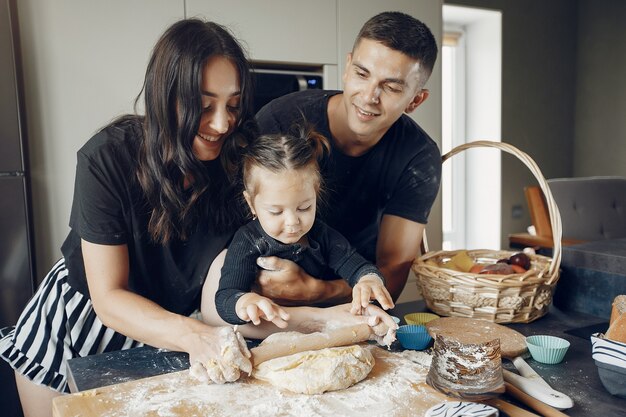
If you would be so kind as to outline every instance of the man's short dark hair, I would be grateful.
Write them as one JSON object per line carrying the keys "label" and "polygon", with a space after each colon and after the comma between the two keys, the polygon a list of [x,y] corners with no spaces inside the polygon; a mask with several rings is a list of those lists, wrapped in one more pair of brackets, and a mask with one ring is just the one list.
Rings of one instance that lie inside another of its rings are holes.
{"label": "man's short dark hair", "polygon": [[379,42],[389,48],[400,52],[416,60],[421,63],[420,78],[423,85],[430,76],[438,54],[438,48],[434,36],[428,27],[421,21],[407,14],[400,12],[383,12],[369,19],[362,27],[354,43],[353,52],[363,38]]}

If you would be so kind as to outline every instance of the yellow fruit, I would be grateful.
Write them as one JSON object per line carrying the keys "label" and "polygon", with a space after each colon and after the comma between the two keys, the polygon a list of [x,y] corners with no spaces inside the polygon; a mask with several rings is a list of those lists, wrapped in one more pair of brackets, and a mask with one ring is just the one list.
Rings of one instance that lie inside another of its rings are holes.
{"label": "yellow fruit", "polygon": [[473,259],[467,254],[467,251],[460,251],[449,260],[454,264],[455,264],[458,270],[464,272],[469,272],[474,265]]}
{"label": "yellow fruit", "polygon": [[460,270],[456,264],[450,260],[448,260],[440,264],[440,267],[456,271],[460,271]]}

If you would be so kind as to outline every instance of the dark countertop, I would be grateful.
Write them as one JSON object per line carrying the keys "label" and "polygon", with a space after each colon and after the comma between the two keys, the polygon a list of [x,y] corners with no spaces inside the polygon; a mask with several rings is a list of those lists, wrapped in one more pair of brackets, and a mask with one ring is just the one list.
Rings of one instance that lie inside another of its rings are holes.
{"label": "dark countertop", "polygon": [[[547,315],[530,324],[512,324],[506,325],[525,335],[546,334],[561,337],[569,341],[571,345],[562,363],[555,365],[545,365],[528,358],[528,364],[555,389],[569,395],[574,401],[574,408],[562,411],[571,417],[604,416],[626,416],[626,400],[610,395],[601,384],[596,367],[591,357],[591,343],[589,337],[592,333],[605,331],[609,323],[604,319],[576,312],[563,312],[553,306]],[[69,361],[69,382],[73,393],[102,386],[109,385],[185,369],[189,366],[187,354],[146,347],[73,359]],[[400,304],[390,313],[402,319],[405,313],[425,311],[424,303],[420,301]],[[505,368],[514,369],[509,363],[504,363]]]}

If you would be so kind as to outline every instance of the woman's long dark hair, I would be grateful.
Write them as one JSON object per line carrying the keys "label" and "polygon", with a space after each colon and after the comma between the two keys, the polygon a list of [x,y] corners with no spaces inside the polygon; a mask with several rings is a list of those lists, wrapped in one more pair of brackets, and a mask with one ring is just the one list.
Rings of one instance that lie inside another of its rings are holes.
{"label": "woman's long dark hair", "polygon": [[[175,23],[164,33],[155,46],[148,65],[142,91],[145,98],[144,138],[139,150],[136,174],[151,210],[148,230],[154,242],[165,244],[173,238],[186,239],[191,232],[199,217],[207,216],[210,227],[219,232],[238,226],[242,218],[241,210],[233,207],[232,202],[238,191],[234,189],[239,160],[240,149],[246,146],[256,132],[253,119],[250,65],[241,46],[227,29],[218,24],[194,19],[187,19]],[[192,150],[192,144],[199,128],[202,111],[201,91],[203,72],[207,60],[215,56],[227,57],[238,68],[241,94],[240,108],[235,129],[225,140],[220,155],[222,170],[209,172],[204,163],[196,158]],[[191,191],[184,190],[183,181],[185,177],[192,179]]]}

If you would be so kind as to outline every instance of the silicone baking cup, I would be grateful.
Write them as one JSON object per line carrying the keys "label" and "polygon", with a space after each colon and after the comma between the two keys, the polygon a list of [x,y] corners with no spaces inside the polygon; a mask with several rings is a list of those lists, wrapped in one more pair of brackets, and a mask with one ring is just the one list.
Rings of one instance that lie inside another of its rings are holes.
{"label": "silicone baking cup", "polygon": [[399,328],[396,332],[396,336],[403,348],[413,350],[422,350],[427,347],[432,339],[424,325],[416,325],[410,324],[401,326]]}
{"label": "silicone baking cup", "polygon": [[439,316],[435,314],[422,312],[420,313],[412,313],[404,315],[404,319],[407,324],[411,324],[416,325],[425,324],[435,319],[439,318]]}
{"label": "silicone baking cup", "polygon": [[564,339],[558,337],[546,335],[534,335],[526,338],[527,345],[533,359],[540,363],[549,364],[556,364],[561,363],[571,343]]}

